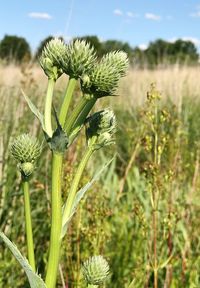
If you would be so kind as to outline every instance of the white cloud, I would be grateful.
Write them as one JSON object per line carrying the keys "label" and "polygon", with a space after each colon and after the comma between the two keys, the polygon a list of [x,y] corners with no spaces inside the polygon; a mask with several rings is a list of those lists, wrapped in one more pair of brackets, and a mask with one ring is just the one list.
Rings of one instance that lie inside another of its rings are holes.
{"label": "white cloud", "polygon": [[146,13],[145,16],[146,19],[151,20],[157,21],[161,20],[161,16],[159,15],[158,15],[151,13]]}
{"label": "white cloud", "polygon": [[126,16],[129,18],[134,18],[139,17],[139,15],[134,13],[130,11],[128,11],[127,13],[126,11]]}
{"label": "white cloud", "polygon": [[190,15],[191,17],[195,17],[196,18],[200,17],[200,11],[196,11],[198,12],[192,13]]}
{"label": "white cloud", "polygon": [[31,18],[42,19],[48,20],[52,19],[52,16],[50,14],[46,13],[34,12],[32,12],[27,15]]}
{"label": "white cloud", "polygon": [[137,46],[142,50],[146,50],[148,47],[148,45],[146,44],[141,44]]}
{"label": "white cloud", "polygon": [[115,9],[113,12],[114,14],[118,16],[122,16],[123,14],[123,12],[119,9]]}

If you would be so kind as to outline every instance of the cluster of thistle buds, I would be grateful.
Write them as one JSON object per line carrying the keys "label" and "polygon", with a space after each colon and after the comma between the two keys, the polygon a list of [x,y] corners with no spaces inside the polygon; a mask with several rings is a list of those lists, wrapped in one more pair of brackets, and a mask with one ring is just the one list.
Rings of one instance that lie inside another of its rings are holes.
{"label": "cluster of thistle buds", "polygon": [[41,150],[41,146],[37,139],[33,137],[28,134],[22,134],[14,139],[14,140],[10,146],[10,151],[12,156],[16,159],[18,163],[18,167],[23,177],[27,178],[28,177],[32,174],[35,168],[35,163],[39,156],[40,156]]}
{"label": "cluster of thistle buds", "polygon": [[68,75],[72,78],[79,79],[81,80],[81,88],[84,93],[91,94],[98,98],[104,96],[113,95],[117,87],[118,82],[121,77],[125,75],[129,63],[128,58],[126,53],[121,51],[116,51],[108,53],[98,62],[94,48],[84,40],[76,40],[67,45],[61,39],[52,39],[45,47],[40,58],[40,64],[47,76],[56,80],[64,73]]}
{"label": "cluster of thistle buds", "polygon": [[98,256],[94,256],[90,258],[83,263],[82,270],[83,275],[87,283],[87,284],[91,285],[98,286],[104,283],[107,278],[108,278],[109,274],[109,267],[108,262],[103,258],[104,257],[100,255]]}

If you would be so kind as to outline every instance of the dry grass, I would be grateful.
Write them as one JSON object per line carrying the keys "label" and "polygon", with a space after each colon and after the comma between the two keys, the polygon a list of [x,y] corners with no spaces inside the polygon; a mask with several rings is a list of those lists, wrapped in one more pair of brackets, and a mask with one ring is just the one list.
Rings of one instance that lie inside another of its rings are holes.
{"label": "dry grass", "polygon": [[[146,96],[146,92],[148,89],[151,82],[156,82],[158,88],[162,93],[164,98],[170,98],[181,110],[182,101],[183,97],[200,98],[200,67],[184,67],[174,66],[162,69],[152,70],[143,69],[145,70],[131,69],[128,74],[127,77],[122,80],[119,90],[119,97],[117,97],[115,103],[121,105],[126,106],[126,108],[133,107],[137,105],[141,105],[144,101]],[[0,66],[0,89],[14,87],[20,89],[23,85],[23,80],[26,80],[26,86],[28,82],[26,78],[29,78],[30,84],[35,83],[38,89],[41,93],[45,93],[47,82],[46,77],[41,69],[36,65],[31,65],[31,64],[26,67],[18,67],[13,65],[5,66]],[[57,87],[62,88],[66,83],[66,76],[63,76],[58,80]],[[111,103],[113,103],[112,99]]]}

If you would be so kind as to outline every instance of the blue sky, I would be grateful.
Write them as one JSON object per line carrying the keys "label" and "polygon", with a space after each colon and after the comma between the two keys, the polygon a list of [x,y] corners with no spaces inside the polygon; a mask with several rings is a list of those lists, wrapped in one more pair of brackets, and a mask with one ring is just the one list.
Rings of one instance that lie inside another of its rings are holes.
{"label": "blue sky", "polygon": [[108,0],[27,0],[7,0],[1,2],[0,19],[0,40],[5,34],[22,36],[26,38],[30,44],[33,50],[37,47],[40,41],[49,35],[58,36],[62,35],[67,40],[74,36],[97,35],[101,40],[116,39],[129,42],[131,46],[139,46],[144,48],[149,42],[159,38],[171,41],[180,38],[187,40],[192,40],[200,49],[200,0]]}

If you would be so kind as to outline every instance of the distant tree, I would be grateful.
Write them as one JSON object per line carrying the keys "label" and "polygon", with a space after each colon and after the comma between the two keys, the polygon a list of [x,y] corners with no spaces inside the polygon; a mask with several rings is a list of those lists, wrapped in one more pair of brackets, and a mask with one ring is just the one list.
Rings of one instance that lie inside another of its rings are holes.
{"label": "distant tree", "polygon": [[0,46],[0,58],[7,61],[11,61],[13,60],[17,62],[20,62],[24,60],[30,60],[31,56],[30,46],[29,45],[27,41],[22,37],[7,35],[6,34],[2,40],[1,39]]}
{"label": "distant tree", "polygon": [[102,51],[103,53],[107,53],[115,50],[121,50],[127,53],[130,59],[131,57],[132,59],[133,54],[133,50],[130,45],[126,42],[124,42],[116,40],[108,40],[102,43]]}

